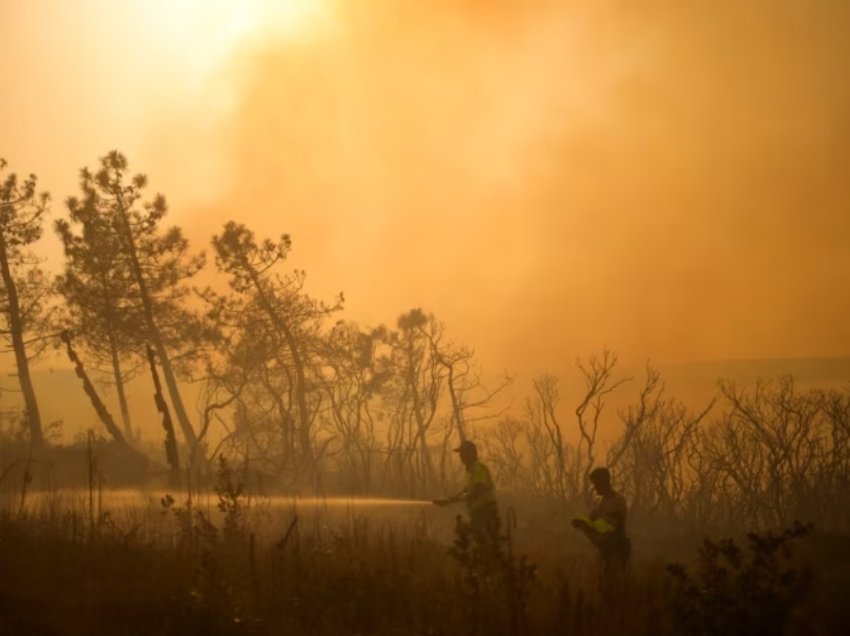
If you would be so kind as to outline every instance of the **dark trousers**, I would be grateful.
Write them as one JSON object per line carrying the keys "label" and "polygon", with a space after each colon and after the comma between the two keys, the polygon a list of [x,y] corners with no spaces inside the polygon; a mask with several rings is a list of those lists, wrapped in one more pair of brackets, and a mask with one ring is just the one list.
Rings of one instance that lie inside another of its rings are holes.
{"label": "dark trousers", "polygon": [[499,537],[500,523],[498,508],[494,501],[493,503],[483,506],[474,508],[470,508],[470,524],[473,531],[481,540],[495,544]]}

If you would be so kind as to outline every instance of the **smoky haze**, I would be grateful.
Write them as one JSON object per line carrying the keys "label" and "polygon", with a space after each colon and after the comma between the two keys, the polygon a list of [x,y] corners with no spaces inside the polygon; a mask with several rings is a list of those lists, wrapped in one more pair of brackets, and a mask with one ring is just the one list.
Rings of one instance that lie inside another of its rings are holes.
{"label": "smoky haze", "polygon": [[558,366],[578,352],[606,343],[628,356],[683,360],[691,358],[844,354],[850,341],[846,296],[835,293],[850,280],[850,189],[848,84],[850,52],[842,34],[849,12],[842,3],[719,3],[697,9],[666,1],[641,9],[589,3],[374,2],[345,4],[331,32],[299,47],[284,43],[241,58],[228,71],[238,89],[237,107],[222,134],[232,180],[228,193],[203,218],[247,217],[261,231],[294,234],[293,262],[309,271],[312,288],[324,294],[345,290],[351,317],[374,322],[393,319],[401,310],[418,304],[433,310],[490,363],[531,368]]}
{"label": "smoky haze", "polygon": [[[0,482],[0,634],[57,633],[460,633],[515,634],[850,633],[850,531],[850,0],[0,0],[0,155],[18,175],[35,172],[55,203],[36,247],[53,275],[73,265],[61,288],[70,310],[59,325],[27,312],[18,321],[3,229],[5,278],[0,285]],[[166,220],[127,213],[136,185],[118,197],[124,158],[114,154],[84,205],[63,203],[79,190],[77,174],[114,149],[150,179],[146,200],[163,191],[171,206]],[[195,272],[170,225],[178,225],[207,262],[191,284],[235,288],[208,313],[222,329],[212,334],[178,309],[184,272]],[[328,312],[302,295],[299,277],[276,282],[266,267],[289,246],[258,248],[233,224],[215,247],[227,266],[217,270],[211,240],[233,219],[261,238],[293,237],[286,267],[306,270],[306,293],[327,301],[344,292],[345,312]],[[20,261],[14,263],[25,303],[38,304],[45,289]],[[19,220],[29,213],[6,196],[2,217]],[[53,226],[78,211],[64,234],[68,262]],[[331,328],[337,318],[391,330]],[[10,234],[26,245],[32,226]],[[416,307],[445,322],[445,333]]]}
{"label": "smoky haze", "polygon": [[[847,285],[850,279],[850,53],[845,35],[850,11],[844,2],[721,2],[699,7],[672,1],[645,3],[462,1],[376,1],[322,3],[327,19],[302,38],[247,35],[238,50],[220,62],[202,90],[183,94],[173,73],[145,72],[135,85],[118,85],[125,102],[173,86],[174,102],[159,102],[130,135],[126,119],[84,115],[84,97],[70,101],[80,125],[67,133],[102,140],[113,127],[116,147],[129,148],[131,166],[150,175],[152,188],[163,190],[173,203],[172,221],[183,226],[199,248],[231,217],[246,223],[261,236],[293,235],[292,265],[308,272],[308,290],[322,298],[344,290],[350,320],[392,323],[400,312],[420,305],[444,320],[453,339],[471,344],[487,367],[517,371],[562,370],[577,356],[607,345],[627,359],[677,362],[705,358],[823,356],[850,354]],[[34,172],[73,145],[64,137],[41,136],[33,161],[13,168]],[[101,25],[90,6],[87,29],[116,43],[131,36],[117,14]],[[35,107],[19,112],[17,132],[4,108],[10,139],[25,144],[27,125],[37,129]],[[157,45],[137,34],[119,59],[145,58]],[[99,91],[97,58],[76,72]],[[62,172],[69,182],[81,164],[93,165],[97,156],[88,152]],[[42,179],[58,201],[68,195]],[[54,41],[64,41],[60,29],[51,27]]]}

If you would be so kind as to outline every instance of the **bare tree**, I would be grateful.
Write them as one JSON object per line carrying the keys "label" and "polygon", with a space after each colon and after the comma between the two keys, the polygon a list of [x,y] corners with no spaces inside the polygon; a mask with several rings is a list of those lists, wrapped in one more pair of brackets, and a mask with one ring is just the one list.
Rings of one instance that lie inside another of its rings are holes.
{"label": "bare tree", "polygon": [[637,513],[662,514],[669,518],[681,515],[686,507],[685,501],[697,481],[696,475],[686,460],[697,440],[697,428],[713,407],[713,400],[698,413],[693,413],[683,404],[673,398],[666,398],[660,373],[647,363],[645,382],[639,393],[637,404],[628,407],[619,414],[624,426],[623,434],[612,446],[608,454],[608,467],[616,467],[629,496],[630,508]]}
{"label": "bare tree", "polygon": [[[206,365],[206,371],[198,401],[200,424],[195,445],[189,449],[189,464],[194,479],[200,476],[207,467],[206,463],[208,442],[207,440],[213,421],[219,419],[220,414],[233,406],[241,397],[248,381],[244,367],[234,363],[233,356],[226,356],[221,368],[217,368],[214,360],[208,359]],[[221,343],[225,352],[230,350],[227,344]]]}
{"label": "bare tree", "polygon": [[434,354],[434,346],[440,346],[444,331],[443,325],[433,316],[417,308],[401,315],[397,322],[398,331],[388,333],[393,373],[383,395],[391,411],[388,434],[386,468],[391,478],[404,485],[413,493],[421,486],[435,483],[436,472],[429,442],[438,413],[446,372],[444,367]]}
{"label": "bare tree", "polygon": [[[534,397],[526,402],[526,414],[531,424],[531,432],[544,431],[552,452],[555,495],[565,504],[577,493],[576,480],[572,479],[570,473],[574,471],[573,458],[556,413],[560,400],[558,380],[555,376],[546,374],[533,379]],[[536,457],[543,467],[548,467],[549,462],[543,461],[545,455]],[[532,449],[537,450],[538,444],[533,444]]]}
{"label": "bare tree", "polygon": [[508,408],[493,412],[487,411],[494,401],[511,383],[512,379],[507,375],[493,388],[489,388],[482,382],[481,373],[474,360],[474,352],[467,347],[450,343],[441,344],[439,340],[432,341],[432,355],[446,370],[446,388],[451,406],[451,413],[447,419],[440,456],[440,477],[441,485],[445,486],[447,479],[446,469],[449,444],[456,430],[461,441],[467,439],[469,435],[468,426],[501,416]]}
{"label": "bare tree", "polygon": [[573,475],[575,480],[581,480],[581,487],[577,481],[574,486],[576,490],[583,489],[586,494],[588,486],[586,478],[595,463],[595,449],[600,418],[604,408],[606,396],[631,379],[627,378],[615,379],[613,375],[617,362],[617,356],[607,348],[599,355],[591,355],[586,362],[578,358],[576,365],[582,374],[585,385],[584,396],[576,408],[575,413],[580,436],[577,446],[577,464]]}
{"label": "bare tree", "polygon": [[[826,444],[829,437],[831,423],[823,414],[824,406],[823,395],[815,392],[801,393],[796,391],[792,377],[784,376],[773,382],[757,382],[751,391],[741,389],[731,382],[721,381],[719,385],[721,398],[725,407],[720,425],[725,434],[723,457],[718,457],[753,508],[761,508],[763,522],[788,523],[799,515],[801,506],[808,503],[807,498],[819,466],[830,450]],[[738,459],[734,463],[728,457]]]}
{"label": "bare tree", "polygon": [[524,444],[525,437],[527,433],[526,423],[519,419],[507,416],[497,422],[495,428],[489,431],[484,440],[489,460],[497,476],[500,487],[517,492],[535,492],[533,479],[529,473],[527,466],[527,451]]}
{"label": "bare tree", "polygon": [[323,377],[323,389],[327,397],[328,408],[326,418],[331,434],[338,442],[337,462],[347,487],[363,492],[369,492],[375,484],[375,463],[380,447],[375,409],[375,404],[385,383],[389,377],[389,359],[378,352],[386,340],[386,330],[381,327],[370,330],[362,330],[352,323],[340,322],[331,331],[327,340],[327,350],[324,357],[326,372]]}

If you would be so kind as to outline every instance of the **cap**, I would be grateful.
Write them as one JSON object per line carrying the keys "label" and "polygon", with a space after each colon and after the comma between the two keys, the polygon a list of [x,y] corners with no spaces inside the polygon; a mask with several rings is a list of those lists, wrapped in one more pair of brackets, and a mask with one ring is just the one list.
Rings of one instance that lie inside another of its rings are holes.
{"label": "cap", "polygon": [[472,441],[468,440],[463,440],[457,448],[453,448],[454,452],[461,452],[465,451],[472,452],[477,452],[477,447]]}
{"label": "cap", "polygon": [[604,467],[597,467],[590,472],[588,476],[592,481],[596,480],[607,483],[610,483],[611,479],[610,471]]}

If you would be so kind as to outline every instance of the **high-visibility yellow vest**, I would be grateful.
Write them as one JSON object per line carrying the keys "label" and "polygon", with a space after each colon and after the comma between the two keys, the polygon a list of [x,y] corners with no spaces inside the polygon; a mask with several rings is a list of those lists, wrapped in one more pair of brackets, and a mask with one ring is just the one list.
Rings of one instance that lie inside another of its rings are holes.
{"label": "high-visibility yellow vest", "polygon": [[477,496],[467,496],[467,503],[470,510],[474,511],[482,509],[487,506],[495,504],[494,491],[494,484],[489,470],[486,465],[478,460],[467,469],[467,491],[470,495],[477,490],[482,491]]}
{"label": "high-visibility yellow vest", "polygon": [[600,534],[606,534],[614,532],[616,530],[616,526],[607,520],[601,517],[595,519],[583,514],[579,514],[574,517],[574,520],[583,522],[586,525]]}

